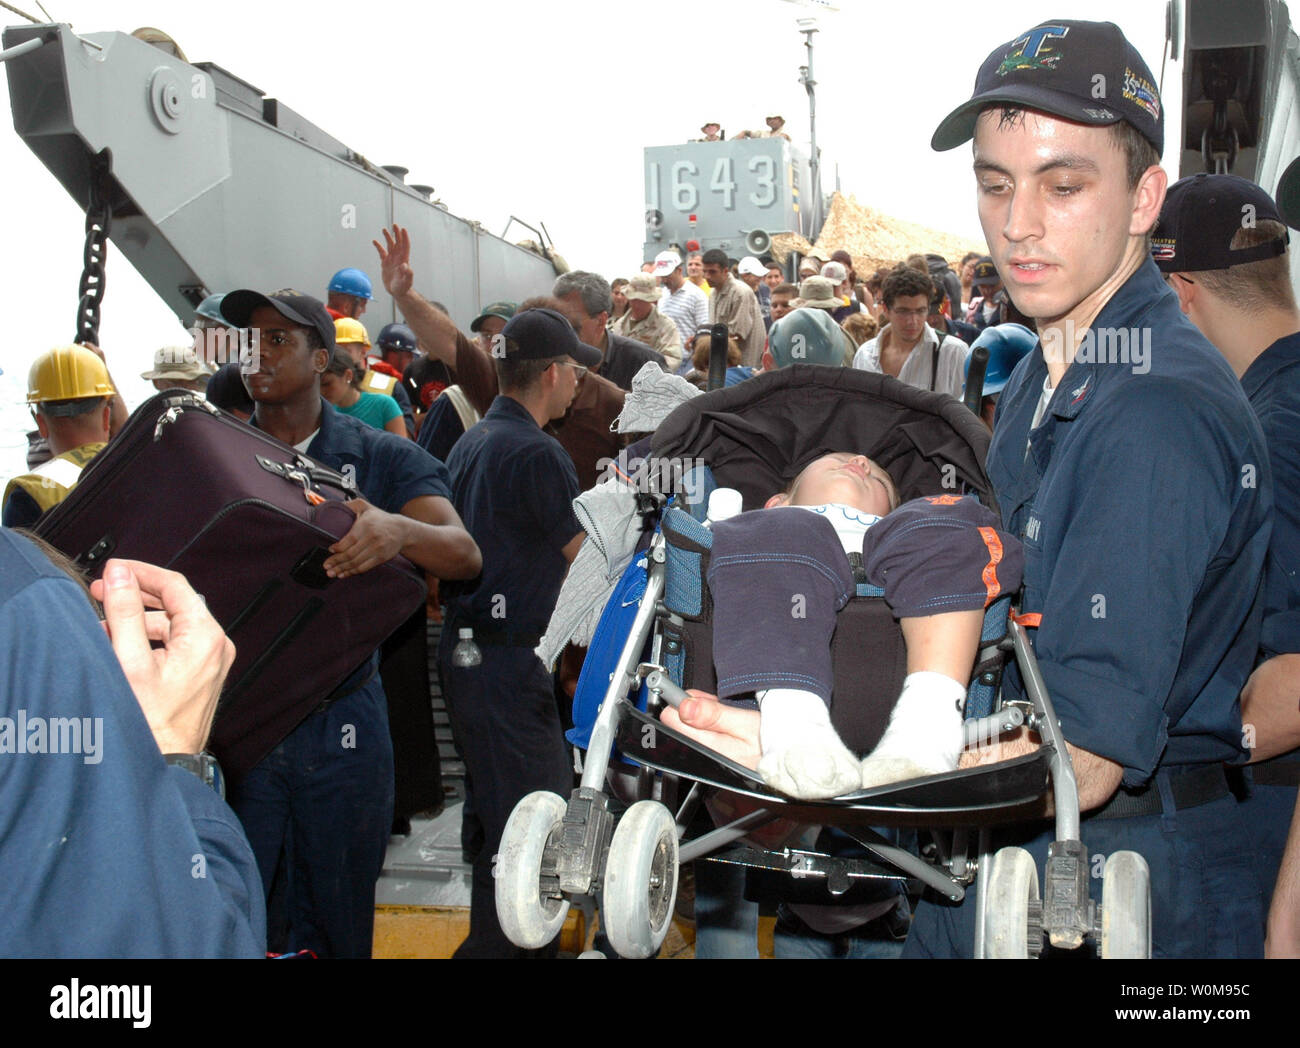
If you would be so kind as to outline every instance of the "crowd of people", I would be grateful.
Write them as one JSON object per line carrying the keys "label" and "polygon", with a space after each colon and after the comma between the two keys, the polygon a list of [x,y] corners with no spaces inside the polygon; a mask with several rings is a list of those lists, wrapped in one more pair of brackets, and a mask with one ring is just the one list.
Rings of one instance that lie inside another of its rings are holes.
{"label": "crowd of people", "polygon": [[[328,466],[354,472],[356,522],[323,566],[337,577],[368,571],[400,554],[427,572],[443,622],[438,671],[467,778],[462,840],[473,869],[470,932],[457,957],[519,956],[496,917],[492,867],[510,811],[530,791],[570,794],[575,774],[562,723],[582,654],[569,647],[553,672],[536,655],[569,568],[588,537],[573,507],[632,439],[616,424],[646,371],[704,387],[711,381],[714,325],[726,325],[726,386],[794,365],[858,368],[961,400],[974,345],[990,351],[978,403],[992,440],[987,465],[1007,542],[1025,550],[1021,607],[1075,767],[1090,851],[1138,850],[1151,866],[1154,950],[1162,957],[1300,954],[1300,834],[1287,841],[1300,777],[1300,602],[1297,487],[1288,481],[1300,461],[1300,315],[1291,286],[1287,226],[1300,218],[1244,178],[1202,174],[1167,185],[1160,109],[1135,92],[1093,107],[1091,71],[1121,66],[1153,93],[1148,67],[1114,25],[1073,21],[1031,31],[999,49],[982,68],[973,95],[935,131],[936,150],[974,142],[980,213],[989,251],[951,260],[922,251],[863,276],[850,252],[737,258],[693,241],[663,250],[623,277],[571,270],[525,301],[489,300],[462,330],[445,306],[415,290],[430,249],[399,225],[382,231],[374,258],[338,271],[319,300],[311,292],[238,290],[208,297],[195,312],[195,352],[166,346],[145,375],[159,390],[181,386]],[[27,761],[0,779],[6,810],[28,812],[0,842],[13,919],[0,928],[0,953],[367,957],[372,952],[374,888],[390,836],[442,804],[424,658],[424,608],[221,799],[205,745],[233,650],[184,578],[151,565],[112,559],[87,592],[74,566],[20,532],[73,493],[81,472],[110,446],[129,414],[98,346],[63,346],[33,364],[27,397],[48,452],[5,486],[0,551],[0,629],[12,658],[0,710],[107,718],[115,755],[100,780],[91,766]],[[875,955],[970,955],[973,905],[921,900],[909,922],[906,897],[888,896],[852,920],[783,913],[785,939],[847,956],[854,938],[880,945]],[[712,696],[696,694],[671,721],[721,752],[770,753],[781,745]],[[733,930],[747,906],[731,884],[700,891],[700,954],[752,951],[752,934],[709,939],[709,921]],[[401,318],[370,337],[364,322],[375,267]],[[213,332],[235,345],[257,334],[257,362],[209,360]],[[118,856],[117,876],[91,890],[76,871],[100,850]],[[1028,822],[998,833],[1042,860],[1051,837]],[[50,842],[97,819],[64,862]],[[1029,60],[1048,47],[1057,56],[1046,88]],[[999,749],[1002,760],[1039,745],[1027,729]],[[42,919],[53,899],[85,927]],[[61,802],[34,812],[25,800],[37,789]],[[1003,689],[1018,698],[1024,687],[1013,667]],[[779,115],[752,136],[784,135]],[[211,875],[186,875],[195,854]],[[79,696],[55,710],[50,695]]]}

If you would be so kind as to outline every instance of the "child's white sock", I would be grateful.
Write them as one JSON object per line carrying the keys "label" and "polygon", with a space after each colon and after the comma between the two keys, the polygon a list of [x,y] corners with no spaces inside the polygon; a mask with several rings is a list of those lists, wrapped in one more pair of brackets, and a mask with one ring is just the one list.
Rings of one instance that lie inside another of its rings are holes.
{"label": "child's white sock", "polygon": [[920,671],[907,676],[885,732],[877,746],[861,763],[861,787],[866,788],[917,777],[955,770],[963,745],[962,708],[966,695],[966,687],[949,677],[932,671]]}
{"label": "child's white sock", "polygon": [[844,744],[831,724],[828,707],[815,693],[792,689],[770,689],[759,695],[761,759],[757,771],[767,784],[791,797],[813,799],[834,797],[860,788],[860,771],[858,759]]}

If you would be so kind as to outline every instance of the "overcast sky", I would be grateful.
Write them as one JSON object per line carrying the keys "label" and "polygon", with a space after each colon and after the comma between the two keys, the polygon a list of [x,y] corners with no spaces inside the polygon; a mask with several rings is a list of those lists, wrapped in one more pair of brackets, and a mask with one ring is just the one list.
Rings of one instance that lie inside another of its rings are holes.
{"label": "overcast sky", "polygon": [[[46,8],[80,32],[124,31],[151,24],[173,35],[192,61],[213,61],[291,107],[374,162],[409,167],[409,181],[431,183],[453,212],[501,233],[510,215],[544,223],[572,266],[625,276],[639,264],[643,240],[642,148],[694,138],[705,119],[717,119],[729,131],[762,127],[765,114],[781,111],[793,138],[806,147],[809,103],[797,77],[807,55],[795,19],[810,13],[782,0],[716,0],[670,4],[618,3],[596,0],[438,2],[419,6],[387,0],[297,4],[229,0],[217,6],[117,0],[52,0]],[[927,143],[939,119],[970,95],[976,69],[990,50],[1047,17],[1113,19],[1124,29],[1159,77],[1164,33],[1164,0],[1074,0],[987,4],[933,0],[924,4],[838,0],[839,11],[816,11],[817,124],[826,189],[833,190],[837,164],[842,188],[888,214],[980,239],[968,149],[934,154]],[[9,319],[0,349],[0,478],[22,468],[25,372],[33,356],[72,337],[84,233],[81,209],[18,138],[9,119],[0,133],[5,213],[0,289]],[[179,323],[119,252],[110,246],[101,342],[131,408],[152,391],[139,377],[157,347],[186,340]],[[375,259],[355,260],[377,278]],[[14,3],[39,15],[31,0]],[[21,20],[0,10],[7,25]]]}

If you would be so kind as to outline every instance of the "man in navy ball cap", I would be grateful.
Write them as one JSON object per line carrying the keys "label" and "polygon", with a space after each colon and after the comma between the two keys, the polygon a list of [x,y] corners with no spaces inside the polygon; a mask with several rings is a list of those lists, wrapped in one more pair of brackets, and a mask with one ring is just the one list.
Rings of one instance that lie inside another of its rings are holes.
{"label": "man in navy ball cap", "polygon": [[1300,714],[1295,706],[1300,684],[1300,315],[1291,279],[1288,229],[1281,210],[1262,187],[1237,175],[1200,173],[1171,185],[1152,242],[1153,256],[1187,316],[1221,352],[1238,377],[1263,430],[1274,476],[1275,506],[1264,583],[1264,603],[1258,662],[1242,695],[1242,720],[1251,728],[1246,741],[1252,752],[1250,797],[1241,807],[1241,820],[1256,836],[1251,853],[1258,859],[1265,892],[1277,881],[1268,931],[1269,956],[1300,955],[1300,833],[1290,847],[1291,855],[1278,873],[1300,782]]}
{"label": "man in navy ball cap", "polygon": [[[469,936],[456,952],[456,957],[520,957],[528,955],[507,939],[497,918],[492,863],[514,805],[532,791],[549,791],[567,800],[572,786],[571,766],[548,670],[534,652],[550,619],[565,573],[585,537],[571,506],[580,490],[572,458],[542,427],[564,415],[574,397],[580,375],[603,360],[599,349],[581,343],[570,321],[551,308],[525,308],[506,322],[495,364],[500,392],[482,419],[457,441],[448,457],[454,503],[483,554],[483,569],[474,589],[447,598],[439,659],[450,720],[463,754],[484,839],[474,863]],[[452,657],[464,631],[471,633],[482,660],[471,667]]]}
{"label": "man in navy ball cap", "polygon": [[[1089,901],[1101,903],[1104,877],[1090,876],[1096,857],[1135,850],[1150,868],[1151,946],[1155,956],[1247,955],[1262,952],[1261,880],[1223,766],[1246,760],[1238,696],[1254,665],[1259,639],[1258,585],[1267,552],[1273,487],[1263,436],[1235,374],[1182,312],[1151,257],[1148,237],[1159,216],[1169,180],[1160,165],[1165,114],[1154,74],[1113,23],[1047,20],[1010,38],[983,61],[972,92],[937,128],[931,145],[943,151],[972,140],[979,216],[995,267],[1014,306],[1032,321],[1040,341],[1014,370],[1000,398],[987,466],[1007,530],[1023,538],[1027,558],[1021,616],[1062,730],[1077,782],[1081,824],[1064,817],[1062,838],[1032,821],[994,833],[994,848],[1025,848],[1051,892],[1045,915],[1069,909],[1076,924],[1054,937],[1060,943],[1089,930]],[[910,955],[969,955],[976,939],[974,891],[959,905],[919,905],[906,948]],[[1040,739],[1024,731],[962,758],[964,767],[1036,751]],[[1138,886],[1113,874],[1107,918],[1135,927],[1113,899]],[[1018,700],[1027,693],[1020,671],[1012,665],[1003,681],[1004,698]],[[992,865],[1004,872],[1019,859],[1013,852]],[[997,942],[996,928],[985,921],[985,949]]]}
{"label": "man in navy ball cap", "polygon": [[[231,805],[240,817],[257,860],[268,901],[279,884],[268,922],[268,945],[273,953],[308,950],[324,958],[367,958],[373,953],[374,887],[381,872],[393,816],[393,753],[377,651],[246,775],[230,783]],[[320,380],[335,346],[335,325],[323,303],[290,288],[265,294],[245,288],[228,293],[220,310],[230,325],[253,330],[255,350],[241,378],[256,408],[248,423],[324,465],[353,476],[361,497],[347,503],[357,516],[347,535],[331,545],[322,566],[329,579],[341,579],[371,571],[400,554],[439,579],[471,579],[481,564],[479,552],[452,508],[445,467],[411,442],[337,412],[320,395]]]}

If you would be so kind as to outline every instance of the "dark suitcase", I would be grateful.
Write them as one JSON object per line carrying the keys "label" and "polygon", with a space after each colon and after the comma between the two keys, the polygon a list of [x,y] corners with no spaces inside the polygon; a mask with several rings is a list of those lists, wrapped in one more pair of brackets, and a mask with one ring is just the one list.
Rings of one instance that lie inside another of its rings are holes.
{"label": "dark suitcase", "polygon": [[329,579],[321,568],[331,545],[349,531],[356,516],[343,501],[359,496],[350,479],[218,409],[188,390],[167,390],[142,404],[106,449],[89,465],[69,497],[39,521],[37,533],[69,556],[94,579],[111,556],[146,561],[183,573],[236,645],[237,658],[225,683],[209,746],[234,780],[251,768],[345,681],[351,689],[365,680],[349,678],[425,599],[424,575],[400,556],[373,571],[344,579]]}

